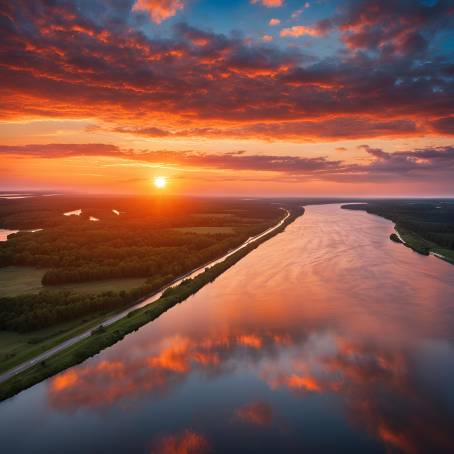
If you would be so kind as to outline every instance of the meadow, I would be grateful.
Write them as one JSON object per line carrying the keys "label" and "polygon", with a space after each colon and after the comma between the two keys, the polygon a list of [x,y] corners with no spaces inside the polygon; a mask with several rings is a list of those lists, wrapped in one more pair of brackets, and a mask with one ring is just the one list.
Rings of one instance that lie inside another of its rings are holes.
{"label": "meadow", "polygon": [[30,267],[20,266],[7,266],[0,269],[0,297],[4,297],[17,296],[23,294],[38,293],[44,290],[51,291],[72,291],[85,294],[106,292],[110,290],[113,291],[130,290],[142,286],[146,279],[144,278],[133,278],[115,279],[78,283],[55,285],[50,287],[42,285],[42,279],[47,270]]}

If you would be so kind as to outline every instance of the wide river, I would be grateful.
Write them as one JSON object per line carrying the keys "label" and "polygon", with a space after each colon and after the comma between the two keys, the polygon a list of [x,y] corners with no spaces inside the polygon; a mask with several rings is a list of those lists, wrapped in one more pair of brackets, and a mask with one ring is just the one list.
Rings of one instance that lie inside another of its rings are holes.
{"label": "wide river", "polygon": [[6,453],[252,453],[305,452],[354,453],[417,452],[454,453],[454,267],[434,257],[424,257],[388,239],[394,227],[390,221],[362,212],[343,210],[337,205],[308,206],[305,213],[283,232],[269,240],[192,297],[97,356],[0,404],[0,449]]}

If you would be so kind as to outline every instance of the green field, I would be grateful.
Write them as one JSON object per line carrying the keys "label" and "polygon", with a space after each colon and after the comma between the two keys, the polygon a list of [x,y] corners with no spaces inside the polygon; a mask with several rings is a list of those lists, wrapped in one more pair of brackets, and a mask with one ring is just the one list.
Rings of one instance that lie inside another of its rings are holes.
{"label": "green field", "polygon": [[142,278],[130,278],[118,279],[66,284],[42,287],[41,281],[42,277],[46,271],[45,269],[38,269],[30,267],[23,267],[9,266],[0,268],[0,297],[15,296],[27,293],[37,293],[44,289],[54,291],[68,290],[86,294],[91,293],[100,293],[108,291],[113,291],[128,290],[139,287],[144,284],[146,279]]}

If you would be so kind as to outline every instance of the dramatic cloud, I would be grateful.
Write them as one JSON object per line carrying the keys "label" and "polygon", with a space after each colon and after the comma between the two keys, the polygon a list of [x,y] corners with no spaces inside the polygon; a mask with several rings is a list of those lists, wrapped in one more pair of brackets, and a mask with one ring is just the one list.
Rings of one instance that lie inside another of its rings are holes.
{"label": "dramatic cloud", "polygon": [[[438,35],[449,28],[453,16],[447,2],[440,1],[431,7],[415,2],[348,2],[333,17],[308,25],[299,25],[281,30],[281,36],[312,35],[326,40],[328,31],[338,31],[347,48],[330,58],[322,59],[296,47],[281,47],[271,44],[269,35],[260,43],[246,39],[239,33],[228,35],[199,29],[183,23],[176,25],[168,37],[152,37],[133,25],[140,22],[136,11],[148,11],[156,23],[174,14],[185,5],[182,1],[148,1],[134,2],[110,2],[108,11],[101,2],[93,2],[81,9],[71,2],[31,2],[19,0],[6,4],[1,13],[0,46],[1,57],[0,118],[4,120],[31,118],[95,118],[129,131],[147,129],[157,137],[195,135],[211,137],[216,135],[245,138],[305,140],[309,138],[358,137],[434,134],[450,134],[454,87],[452,65],[449,55],[430,47]],[[352,123],[344,135],[335,125]],[[260,2],[266,6],[277,6],[283,2]]]}
{"label": "dramatic cloud", "polygon": [[421,53],[427,49],[430,40],[436,32],[443,28],[448,28],[453,25],[453,11],[452,3],[448,0],[442,0],[431,2],[404,0],[351,0],[342,3],[339,14],[328,20],[321,21],[317,24],[319,28],[339,30],[344,41],[349,47],[359,49],[378,50],[385,55],[400,54],[404,55]]}
{"label": "dramatic cloud", "polygon": [[133,11],[145,11],[149,16],[152,21],[158,24],[167,19],[173,16],[175,16],[178,11],[179,10],[184,8],[184,0],[137,0],[133,6]]}

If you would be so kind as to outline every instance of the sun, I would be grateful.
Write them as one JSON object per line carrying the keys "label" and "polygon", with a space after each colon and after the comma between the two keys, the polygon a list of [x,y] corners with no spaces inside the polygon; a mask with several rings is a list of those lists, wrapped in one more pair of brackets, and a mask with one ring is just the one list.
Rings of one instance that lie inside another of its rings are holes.
{"label": "sun", "polygon": [[157,176],[159,177],[155,177],[153,183],[156,188],[161,189],[165,188],[167,184],[167,178],[162,176]]}

